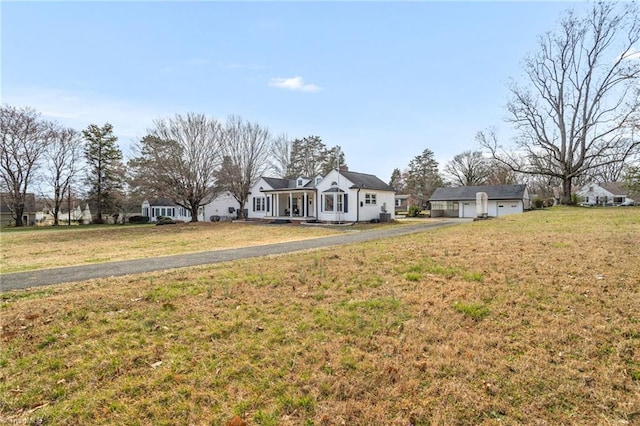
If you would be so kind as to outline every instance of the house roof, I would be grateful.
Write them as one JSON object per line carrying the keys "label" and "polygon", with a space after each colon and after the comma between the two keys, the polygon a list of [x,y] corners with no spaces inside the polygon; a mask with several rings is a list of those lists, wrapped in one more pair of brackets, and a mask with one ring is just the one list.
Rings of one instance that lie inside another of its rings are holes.
{"label": "house roof", "polygon": [[[348,171],[340,171],[339,173],[353,184],[352,188],[356,188],[369,189],[395,192],[394,189],[374,175]],[[315,187],[315,179],[311,179],[307,184],[302,187],[297,187],[297,179],[289,179],[277,178],[263,177],[264,181],[268,184],[275,190],[289,190]]]}
{"label": "house roof", "polygon": [[301,187],[297,187],[297,179],[287,179],[279,178],[263,177],[264,181],[267,183],[275,190],[297,189],[304,188],[313,188],[314,179],[312,179],[305,185]]}
{"label": "house roof", "polygon": [[476,200],[476,193],[481,192],[486,192],[489,200],[518,199],[523,199],[527,187],[524,183],[519,185],[503,185],[481,186],[465,186],[457,187],[437,188],[429,200],[430,201],[472,200]]}
{"label": "house roof", "polygon": [[[26,193],[25,196],[25,202],[24,213],[34,213],[37,211],[35,197],[34,193]],[[7,203],[12,198],[10,193],[0,193],[0,213],[11,213],[12,211]]]}
{"label": "house roof", "polygon": [[614,195],[625,195],[629,192],[623,188],[623,183],[621,182],[605,182],[598,185],[607,191]]}
{"label": "house roof", "polygon": [[168,198],[155,198],[157,199],[153,199],[149,200],[149,205],[152,206],[177,206],[177,204],[170,199]]}
{"label": "house roof", "polygon": [[376,176],[374,175],[355,172],[347,171],[340,171],[339,173],[353,183],[352,188],[357,188],[387,191],[395,192],[395,190],[390,186]]}

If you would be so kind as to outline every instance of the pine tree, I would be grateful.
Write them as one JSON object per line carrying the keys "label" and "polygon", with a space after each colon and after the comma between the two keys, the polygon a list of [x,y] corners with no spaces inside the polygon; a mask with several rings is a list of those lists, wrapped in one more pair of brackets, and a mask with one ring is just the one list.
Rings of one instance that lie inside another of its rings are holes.
{"label": "pine tree", "polygon": [[94,124],[89,125],[82,133],[87,143],[84,152],[87,163],[87,170],[86,181],[89,186],[89,200],[93,202],[97,216],[93,223],[104,223],[102,214],[115,207],[117,198],[121,195],[124,179],[124,168],[122,163],[123,155],[117,144],[117,138],[113,133],[113,126],[107,122],[102,128]]}

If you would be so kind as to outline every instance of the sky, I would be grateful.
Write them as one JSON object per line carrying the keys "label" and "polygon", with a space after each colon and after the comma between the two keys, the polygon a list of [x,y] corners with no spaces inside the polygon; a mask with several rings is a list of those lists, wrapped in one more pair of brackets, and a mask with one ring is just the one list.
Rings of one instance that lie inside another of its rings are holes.
{"label": "sky", "polygon": [[511,131],[505,122],[509,81],[523,81],[523,60],[536,50],[538,36],[555,28],[565,9],[586,7],[586,3],[541,1],[449,2],[416,1],[408,2],[306,2],[228,2],[206,1],[176,2],[141,1],[61,2],[21,2],[4,0],[0,3],[1,37],[1,103],[35,109],[45,118],[82,131],[90,124],[112,123],[125,158],[131,157],[131,146],[142,138],[155,120],[195,111],[223,121],[232,114],[268,127],[273,136],[285,134],[291,139],[317,135],[328,147],[341,146],[350,170],[375,175],[388,182],[394,168],[405,169],[412,158],[430,148],[442,168],[454,155],[477,147],[476,132],[494,127],[507,139]]}

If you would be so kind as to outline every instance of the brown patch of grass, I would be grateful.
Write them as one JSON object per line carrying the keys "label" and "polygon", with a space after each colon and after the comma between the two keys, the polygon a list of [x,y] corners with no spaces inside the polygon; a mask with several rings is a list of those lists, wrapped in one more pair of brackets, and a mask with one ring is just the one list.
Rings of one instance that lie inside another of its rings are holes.
{"label": "brown patch of grass", "polygon": [[64,266],[68,266],[171,255],[176,254],[235,248],[306,239],[335,234],[338,230],[321,227],[273,226],[254,223],[211,223],[199,222],[160,226],[146,225],[56,228],[52,229],[34,229],[26,231],[2,233],[2,251],[0,259],[0,270],[5,273]]}
{"label": "brown patch of grass", "polygon": [[343,247],[152,274],[107,279],[1,294],[2,350],[0,357],[0,420],[59,424],[224,424],[236,414],[252,425],[345,424],[632,424],[640,419],[640,302],[638,248],[640,220],[637,209],[554,209]]}

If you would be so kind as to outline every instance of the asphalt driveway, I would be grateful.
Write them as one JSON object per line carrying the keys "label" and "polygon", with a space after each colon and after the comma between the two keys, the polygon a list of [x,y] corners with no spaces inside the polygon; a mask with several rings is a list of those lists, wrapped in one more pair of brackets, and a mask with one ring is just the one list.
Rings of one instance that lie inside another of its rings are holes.
{"label": "asphalt driveway", "polygon": [[149,272],[225,262],[235,260],[287,253],[353,243],[398,236],[464,223],[469,221],[462,219],[447,220],[363,231],[348,231],[340,235],[297,241],[241,248],[194,253],[161,257],[141,259],[30,271],[5,274],[0,275],[0,292],[71,282]]}

